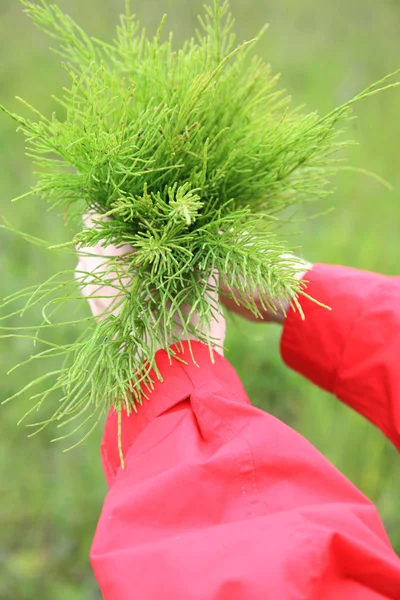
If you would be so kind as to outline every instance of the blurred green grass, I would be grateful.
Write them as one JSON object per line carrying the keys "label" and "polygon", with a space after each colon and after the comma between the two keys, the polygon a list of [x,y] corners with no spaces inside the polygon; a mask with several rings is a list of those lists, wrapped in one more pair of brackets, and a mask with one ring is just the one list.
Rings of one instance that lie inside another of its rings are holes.
{"label": "blurred green grass", "polygon": [[[86,443],[70,453],[62,453],[62,446],[49,443],[55,432],[50,430],[28,440],[26,428],[15,424],[29,407],[27,397],[3,407],[0,413],[0,599],[26,600],[34,598],[71,600],[100,598],[88,561],[88,552],[105,492],[99,457],[100,429]],[[252,36],[266,20],[272,25],[258,51],[272,64],[275,72],[283,72],[282,83],[293,96],[296,103],[323,112],[344,101],[374,81],[400,66],[400,5],[395,0],[339,0],[335,3],[287,0],[232,0],[239,40]],[[228,357],[237,369],[253,402],[281,418],[303,434],[376,503],[395,549],[400,554],[400,522],[398,494],[400,487],[400,461],[397,453],[377,430],[332,398],[285,368],[279,356],[279,329],[273,326],[248,324],[235,318],[229,322]],[[400,187],[398,142],[400,138],[399,91],[394,90],[358,104],[349,134],[360,143],[349,151],[350,164],[376,172],[394,185],[391,193],[370,178],[344,171],[335,182],[336,192],[325,204],[307,207],[309,214],[334,206],[334,213],[299,224],[291,242],[302,246],[305,255],[313,262],[341,263],[390,274],[398,274]],[[48,52],[48,39],[34,29],[15,0],[0,0],[0,101],[11,109],[21,110],[14,96],[19,95],[49,114],[55,108],[49,95],[66,82],[57,57]],[[23,139],[15,133],[15,125],[2,114],[0,118],[0,213],[21,230],[55,241],[69,240],[71,232],[64,229],[61,217],[47,211],[40,200],[31,199],[12,205],[10,199],[26,191],[34,179],[28,159],[24,157]],[[16,237],[0,229],[0,296],[4,296],[30,284],[39,283],[57,271],[74,266],[73,259],[28,245]],[[193,32],[202,3],[197,0],[135,0],[133,8],[150,31],[154,31],[162,14],[167,12],[178,42]],[[66,0],[57,2],[94,35],[111,38],[123,0]],[[37,375],[43,367],[31,365],[6,377],[5,372],[32,353],[31,343],[21,339],[0,339],[0,401]],[[59,331],[57,339],[63,342],[76,338],[77,330]],[[34,312],[23,319],[37,325],[39,314]]]}

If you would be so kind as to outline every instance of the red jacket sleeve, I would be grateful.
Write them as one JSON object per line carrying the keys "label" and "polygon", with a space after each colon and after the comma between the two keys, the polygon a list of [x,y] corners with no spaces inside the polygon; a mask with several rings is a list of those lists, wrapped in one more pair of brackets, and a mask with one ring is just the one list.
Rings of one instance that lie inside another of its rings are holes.
{"label": "red jacket sleeve", "polygon": [[206,345],[192,343],[197,365],[192,364],[186,342],[182,357],[188,360],[186,365],[174,360],[170,365],[165,352],[157,353],[157,365],[164,378],[163,384],[156,381],[153,393],[137,413],[123,419],[122,444],[126,468],[121,470],[118,459],[116,414],[112,411],[107,420],[102,448],[103,463],[109,488],[91,550],[91,562],[105,600],[279,600],[371,600],[400,598],[400,561],[391,548],[375,507],[307,441],[280,421],[251,405],[234,370],[225,359],[216,354],[213,365]]}
{"label": "red jacket sleeve", "polygon": [[299,314],[291,310],[286,320],[281,343],[282,356],[286,364],[326,390],[333,393],[342,401],[369,419],[400,449],[400,277],[390,277],[344,267],[318,265],[304,277],[308,280],[307,293],[330,307],[330,312],[303,298],[301,302],[306,318],[303,322]]}

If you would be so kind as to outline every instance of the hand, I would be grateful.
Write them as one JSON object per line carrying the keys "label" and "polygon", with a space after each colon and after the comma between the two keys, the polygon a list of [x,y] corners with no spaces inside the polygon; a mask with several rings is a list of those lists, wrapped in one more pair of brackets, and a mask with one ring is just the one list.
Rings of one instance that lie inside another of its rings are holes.
{"label": "hand", "polygon": [[[100,272],[104,273],[107,271],[108,259],[102,257],[111,256],[116,257],[133,252],[132,247],[127,245],[120,248],[110,245],[106,247],[98,243],[95,247],[88,248],[76,247],[79,258],[75,273],[75,277],[81,288],[81,292],[87,299],[94,317],[99,321],[105,318],[110,314],[118,315],[121,309],[122,298],[118,295],[118,290],[111,286],[99,286],[95,281],[95,275]],[[208,329],[209,336],[214,342],[213,348],[222,355],[224,346],[226,330],[226,323],[224,318],[215,308],[219,302],[219,275],[216,271],[209,279],[209,285],[212,290],[208,294],[207,299],[210,304],[214,318],[211,322]],[[85,227],[94,227],[93,218],[98,219],[102,217],[92,212],[84,216],[83,220]],[[180,339],[184,339],[183,330],[177,322],[174,332]],[[191,323],[199,330],[200,326],[198,316],[195,312],[191,319]],[[111,281],[116,279],[115,273],[109,272],[105,277]],[[186,315],[190,314],[191,306],[183,307],[182,312]],[[124,287],[129,285],[129,279],[123,280]],[[202,326],[203,332],[206,327]]]}
{"label": "hand", "polygon": [[[262,316],[262,318],[257,317],[247,308],[237,302],[231,296],[228,288],[224,283],[222,278],[220,283],[221,301],[228,309],[248,320],[255,322],[274,322],[283,325],[290,306],[288,302],[272,298],[272,302],[276,308],[276,312],[265,310],[259,298],[257,291],[249,290],[249,297],[253,297],[258,309]],[[311,270],[314,265],[302,259],[290,254],[283,254],[282,258],[286,259],[292,258],[291,264],[299,269],[295,278],[299,280],[303,279],[307,272]]]}
{"label": "hand", "polygon": [[[117,288],[110,286],[100,286],[95,283],[96,276],[107,271],[108,260],[104,256],[110,256],[117,257],[132,252],[131,246],[127,245],[117,249],[113,244],[106,247],[100,244],[93,247],[85,247],[75,246],[79,257],[75,272],[75,277],[81,288],[82,295],[86,297],[94,317],[99,321],[103,320],[109,314],[117,315],[121,309],[120,305],[112,310],[112,304],[118,305],[119,298]],[[87,227],[93,227],[94,225],[92,218],[101,220],[101,216],[93,212],[86,214],[83,218],[83,224]],[[115,280],[116,276],[114,272],[107,273],[107,279],[111,282]],[[124,285],[129,285],[129,280],[123,279]]]}

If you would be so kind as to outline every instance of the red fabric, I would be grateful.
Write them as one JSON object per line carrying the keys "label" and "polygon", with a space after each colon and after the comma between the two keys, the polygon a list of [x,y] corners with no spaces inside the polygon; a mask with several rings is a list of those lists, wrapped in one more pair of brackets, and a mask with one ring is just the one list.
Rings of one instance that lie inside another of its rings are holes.
{"label": "red fabric", "polygon": [[306,292],[331,307],[331,312],[317,306],[305,298],[301,303],[307,319],[302,321],[299,314],[291,311],[286,321],[281,344],[282,356],[288,366],[302,374],[321,387],[334,394],[341,400],[376,424],[400,451],[400,277],[389,277],[346,267],[317,265],[306,277],[309,281]]}
{"label": "red fabric", "polygon": [[[116,414],[109,414],[101,450],[109,488],[91,551],[91,561],[105,600],[343,600],[400,599],[400,561],[391,548],[375,507],[305,439],[270,415],[251,406],[236,373],[226,360],[215,353],[215,364],[211,363],[207,346],[192,343],[198,366],[191,363],[187,343],[183,344],[187,366],[175,361],[170,366],[165,351],[157,353],[157,362],[165,383],[156,382],[153,394],[136,413],[123,419],[123,447],[126,465],[124,472],[119,467]],[[282,341],[284,360],[317,383],[335,392],[397,440],[394,401],[400,402],[394,376],[396,356],[386,348],[398,349],[400,330],[394,298],[400,282],[341,268],[317,267],[309,276],[309,291],[335,308],[331,313],[303,301],[308,320],[304,323],[293,313],[289,314]],[[358,345],[366,334],[367,350],[353,348]]]}

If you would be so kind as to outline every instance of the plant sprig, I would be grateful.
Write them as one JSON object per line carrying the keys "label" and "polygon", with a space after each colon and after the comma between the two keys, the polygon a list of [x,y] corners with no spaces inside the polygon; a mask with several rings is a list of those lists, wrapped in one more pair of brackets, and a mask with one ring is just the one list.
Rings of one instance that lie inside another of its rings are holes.
{"label": "plant sprig", "polygon": [[[275,297],[298,306],[297,297],[305,292],[292,263],[282,258],[288,247],[276,235],[280,212],[293,205],[321,198],[330,193],[329,179],[342,166],[337,154],[348,144],[340,137],[355,102],[395,85],[385,78],[325,116],[292,109],[287,94],[278,88],[278,79],[262,59],[248,55],[258,39],[236,45],[228,2],[216,0],[205,11],[197,36],[176,49],[171,35],[163,41],[164,18],[153,39],[143,32],[127,4],[112,45],[90,37],[54,4],[20,0],[28,16],[55,41],[70,83],[56,99],[63,117],[46,117],[22,100],[37,120],[27,119],[0,107],[17,122],[26,139],[27,151],[35,166],[38,184],[16,201],[37,195],[64,212],[67,223],[90,210],[108,217],[83,230],[66,246],[94,247],[100,241],[120,247],[129,243],[133,250],[121,260],[110,256],[107,271],[80,274],[78,283],[82,288],[89,277],[118,291],[120,312],[116,315],[110,310],[100,322],[83,318],[87,326],[78,342],[64,347],[53,345],[33,358],[65,355],[63,367],[28,384],[17,396],[49,377],[57,378],[47,391],[32,396],[35,411],[57,390],[62,396],[52,419],[37,424],[39,430],[54,420],[61,426],[77,419],[76,433],[92,418],[95,424],[108,407],[133,413],[152,389],[151,368],[159,375],[153,356],[159,347],[178,358],[170,344],[180,342],[173,330],[178,319],[185,337],[213,344],[208,334],[194,328],[182,306],[194,306],[202,324],[213,318],[208,298],[210,275],[217,269],[236,299],[258,315],[258,309],[248,290],[258,291],[259,298]],[[46,301],[38,331],[55,325],[51,316],[78,294],[70,272],[59,282],[56,275],[36,289],[25,290],[5,300],[3,305],[26,298],[24,310]],[[24,236],[36,244],[50,245],[31,236]],[[0,328],[21,336],[20,328]],[[275,311],[274,304],[265,299],[265,308]],[[131,287],[121,284],[129,277]]]}

